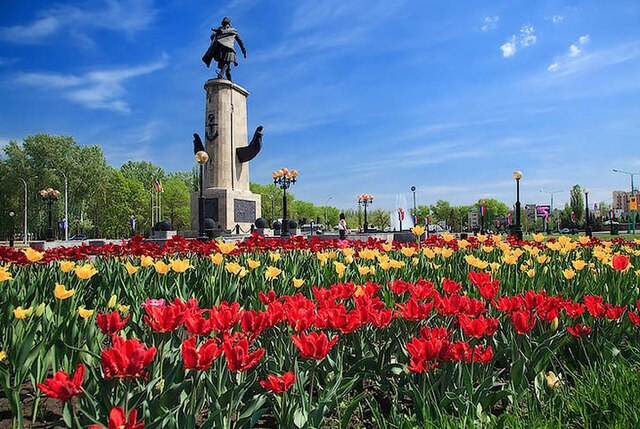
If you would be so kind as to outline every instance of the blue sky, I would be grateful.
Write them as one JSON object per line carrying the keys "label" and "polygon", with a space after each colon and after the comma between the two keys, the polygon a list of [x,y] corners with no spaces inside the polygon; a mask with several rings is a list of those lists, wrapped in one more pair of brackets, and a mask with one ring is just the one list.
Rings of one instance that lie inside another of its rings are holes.
{"label": "blue sky", "polygon": [[251,181],[267,184],[272,171],[283,166],[300,170],[300,180],[293,191],[300,198],[322,204],[331,196],[331,203],[343,208],[354,207],[356,194],[374,194],[377,206],[393,208],[400,193],[410,195],[409,187],[416,185],[418,204],[431,204],[442,198],[457,204],[470,204],[482,197],[494,197],[511,205],[515,197],[512,171],[523,170],[522,197],[524,203],[546,203],[549,198],[538,190],[567,190],[555,196],[556,206],[568,201],[568,191],[575,183],[591,188],[590,200],[611,202],[611,190],[629,188],[628,177],[611,172],[612,168],[640,172],[640,4],[637,0],[601,1],[514,1],[328,0],[230,1],[178,0],[6,1],[0,3],[0,145],[38,132],[71,135],[81,144],[101,144],[111,164],[118,166],[130,159],[152,161],[171,171],[192,168],[191,135],[204,130],[204,82],[214,74],[200,60],[209,43],[210,28],[229,15],[247,45],[248,55],[234,71],[234,80],[252,92],[248,100],[249,132],[259,124],[265,127],[263,152],[251,163]]}

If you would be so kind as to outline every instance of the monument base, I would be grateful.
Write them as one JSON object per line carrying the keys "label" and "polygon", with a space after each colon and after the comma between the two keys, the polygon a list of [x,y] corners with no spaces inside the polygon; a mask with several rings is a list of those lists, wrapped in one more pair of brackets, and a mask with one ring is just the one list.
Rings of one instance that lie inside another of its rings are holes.
{"label": "monument base", "polygon": [[[242,232],[246,233],[250,231],[251,226],[257,218],[261,217],[261,196],[247,191],[219,188],[204,188],[205,208],[205,218],[209,218],[213,219],[215,228],[233,232],[238,224]],[[198,212],[198,204],[199,192],[191,193],[191,228],[197,231],[199,227]]]}

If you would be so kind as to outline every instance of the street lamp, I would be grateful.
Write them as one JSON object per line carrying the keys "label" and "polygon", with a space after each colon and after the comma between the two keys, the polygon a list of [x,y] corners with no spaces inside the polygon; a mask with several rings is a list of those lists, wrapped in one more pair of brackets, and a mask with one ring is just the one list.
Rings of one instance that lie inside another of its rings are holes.
{"label": "street lamp", "polygon": [[[554,200],[553,198],[554,194],[562,192],[565,192],[562,190],[558,190],[550,192],[540,189],[541,194],[542,193],[549,194],[550,196],[550,212],[552,217],[554,212],[553,210],[554,204],[553,202]],[[547,224],[547,233],[549,233],[549,227]]]}
{"label": "street lamp", "polygon": [[522,171],[515,171],[512,176],[516,182],[516,192],[515,215],[515,225],[511,225],[511,235],[516,236],[521,241],[523,237],[521,221],[521,213],[520,192],[520,188],[519,186],[520,180],[523,176]]}
{"label": "street lamp", "polygon": [[275,195],[269,195],[269,197],[271,201],[271,209],[272,207],[271,214],[271,221],[270,225],[272,229],[275,221]]}
{"label": "street lamp", "polygon": [[48,209],[48,223],[47,234],[46,241],[54,241],[53,225],[52,210],[52,204],[59,199],[60,193],[59,191],[52,188],[48,188],[40,191],[39,194],[42,199],[47,203]]}
{"label": "street lamp", "polygon": [[61,173],[64,178],[64,186],[65,200],[64,204],[65,210],[65,220],[64,224],[65,234],[65,241],[69,241],[68,226],[69,222],[68,209],[68,180],[66,174],[62,171],[54,168],[54,171]]}
{"label": "street lamp", "polygon": [[23,242],[26,246],[27,243],[28,229],[28,188],[27,183],[24,179],[20,178],[19,179],[23,182],[24,186],[24,225],[23,238]]}
{"label": "street lamp", "polygon": [[366,234],[368,231],[367,210],[368,205],[372,205],[374,197],[372,195],[364,194],[360,194],[362,195],[358,195],[358,204],[362,204],[364,208],[364,227],[363,229]]}
{"label": "street lamp", "polygon": [[325,203],[325,224],[327,225],[327,229],[329,228],[328,217],[328,202],[332,199],[331,195],[330,197],[328,197]]}
{"label": "street lamp", "polygon": [[12,211],[9,212],[10,221],[11,225],[10,226],[11,229],[9,239],[9,247],[13,247],[14,245],[14,239],[15,219],[15,213]]}
{"label": "street lamp", "polygon": [[199,188],[198,207],[198,240],[206,240],[207,238],[205,230],[205,211],[204,188],[204,165],[208,162],[209,158],[208,153],[204,150],[200,150],[195,153],[195,159],[199,166],[199,180],[200,184]]}
{"label": "street lamp", "polygon": [[589,189],[584,187],[583,191],[585,196],[585,236],[591,237],[592,236],[592,232],[590,224],[589,213],[589,204],[588,199]]}
{"label": "street lamp", "polygon": [[415,186],[411,186],[411,188],[410,188],[413,194],[413,210],[414,222],[414,226],[417,226],[417,214],[416,195],[416,188]]}
{"label": "street lamp", "polygon": [[[618,173],[630,175],[631,187],[631,197],[635,197],[634,180],[634,175],[640,175],[640,172],[633,172],[635,173],[614,169],[612,170]],[[628,217],[632,224],[633,233],[635,234],[636,230],[636,222],[637,210],[631,210],[630,203],[628,206]],[[627,233],[630,233],[629,223],[627,223]]]}
{"label": "street lamp", "polygon": [[276,186],[283,190],[283,216],[281,232],[281,237],[289,237],[289,228],[287,214],[287,201],[286,190],[292,185],[296,183],[298,174],[297,170],[288,170],[286,167],[273,172],[272,177]]}

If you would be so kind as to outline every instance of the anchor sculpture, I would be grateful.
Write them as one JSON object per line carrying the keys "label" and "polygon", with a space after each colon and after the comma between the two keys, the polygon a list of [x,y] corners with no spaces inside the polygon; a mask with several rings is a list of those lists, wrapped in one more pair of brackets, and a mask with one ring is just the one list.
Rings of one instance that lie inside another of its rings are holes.
{"label": "anchor sculpture", "polygon": [[263,126],[258,126],[250,142],[247,146],[243,147],[236,148],[236,152],[238,159],[241,163],[247,162],[255,158],[260,151],[262,147],[262,141],[263,133],[262,135]]}

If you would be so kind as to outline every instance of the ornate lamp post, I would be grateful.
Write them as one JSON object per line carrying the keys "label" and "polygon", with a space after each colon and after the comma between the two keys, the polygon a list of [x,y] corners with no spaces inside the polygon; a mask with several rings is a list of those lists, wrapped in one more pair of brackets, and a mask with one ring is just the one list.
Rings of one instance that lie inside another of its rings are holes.
{"label": "ornate lamp post", "polygon": [[283,190],[283,216],[281,232],[281,237],[289,237],[289,229],[287,213],[287,199],[286,190],[292,185],[296,183],[298,174],[297,170],[288,170],[286,167],[273,172],[272,177],[276,186]]}
{"label": "ornate lamp post", "polygon": [[54,241],[53,225],[52,210],[52,204],[60,198],[60,192],[52,188],[48,188],[40,191],[39,194],[43,200],[47,203],[48,209],[48,223],[47,234],[46,241]]}
{"label": "ornate lamp post", "polygon": [[361,204],[364,208],[364,227],[363,229],[366,234],[368,230],[367,209],[368,205],[372,205],[374,197],[372,195],[364,194],[360,194],[362,195],[358,195],[358,204]]}
{"label": "ornate lamp post", "polygon": [[520,191],[519,186],[520,180],[523,176],[522,171],[514,171],[513,176],[516,182],[516,192],[515,215],[515,225],[511,225],[511,235],[516,236],[521,241],[523,237],[521,221],[521,214]]}
{"label": "ornate lamp post", "polygon": [[584,191],[585,199],[585,236],[591,237],[592,236],[592,232],[590,224],[589,213],[589,205],[588,198],[589,190],[588,188],[584,188],[583,193]]}
{"label": "ornate lamp post", "polygon": [[200,150],[196,152],[195,157],[196,162],[199,164],[199,180],[200,184],[199,188],[198,207],[198,240],[206,240],[207,238],[205,230],[205,212],[204,189],[204,165],[208,162],[209,158],[208,153],[204,150]]}
{"label": "ornate lamp post", "polygon": [[11,225],[10,226],[11,229],[9,239],[9,247],[13,247],[14,245],[14,241],[15,221],[15,213],[12,211],[9,212],[10,221]]}

